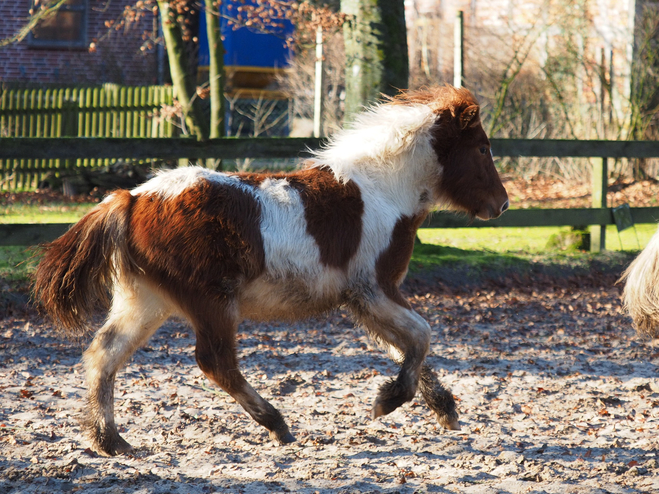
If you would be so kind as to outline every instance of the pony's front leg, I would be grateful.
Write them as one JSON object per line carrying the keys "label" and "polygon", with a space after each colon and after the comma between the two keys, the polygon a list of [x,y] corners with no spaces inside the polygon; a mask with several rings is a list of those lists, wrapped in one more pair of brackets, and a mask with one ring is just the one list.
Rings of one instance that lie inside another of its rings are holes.
{"label": "pony's front leg", "polygon": [[424,363],[422,367],[419,387],[424,398],[429,407],[436,415],[439,423],[448,430],[460,430],[454,397],[450,389],[443,386],[437,377],[435,372],[430,365]]}
{"label": "pony's front leg", "polygon": [[377,341],[385,344],[391,356],[401,366],[397,377],[385,383],[380,389],[374,404],[372,414],[373,418],[388,414],[404,403],[413,399],[416,393],[420,378],[422,366],[430,345],[430,327],[419,315],[408,307],[402,305],[381,294],[372,299],[359,301],[350,305],[357,322],[363,325],[367,330]]}
{"label": "pony's front leg", "polygon": [[441,425],[449,429],[459,429],[458,418],[452,393],[440,383],[431,367],[424,363],[430,344],[430,327],[406,302],[396,289],[396,297],[380,296],[373,300],[356,302],[349,304],[357,321],[363,325],[375,339],[386,344],[394,361],[401,366],[397,377],[385,383],[380,389],[372,411],[373,418],[388,414],[406,402],[412,400],[418,387],[429,407],[435,412]]}

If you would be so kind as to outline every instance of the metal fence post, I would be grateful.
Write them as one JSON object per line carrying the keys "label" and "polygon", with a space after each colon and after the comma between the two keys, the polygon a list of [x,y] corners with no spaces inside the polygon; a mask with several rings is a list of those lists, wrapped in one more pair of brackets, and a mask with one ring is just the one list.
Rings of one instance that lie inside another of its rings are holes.
{"label": "metal fence post", "polygon": [[[608,169],[607,157],[602,157],[601,161],[597,161],[593,164],[592,175],[592,208],[607,208]],[[591,252],[600,252],[605,250],[606,230],[606,225],[590,225],[591,241]]]}

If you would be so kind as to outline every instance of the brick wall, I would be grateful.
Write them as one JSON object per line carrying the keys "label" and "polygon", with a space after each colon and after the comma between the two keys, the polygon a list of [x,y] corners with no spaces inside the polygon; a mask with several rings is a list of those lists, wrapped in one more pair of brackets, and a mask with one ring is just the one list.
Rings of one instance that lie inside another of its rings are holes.
{"label": "brick wall", "polygon": [[[157,58],[155,50],[141,50],[144,32],[153,28],[153,14],[149,13],[137,24],[117,32],[113,31],[109,32],[104,22],[118,19],[123,11],[124,2],[116,0],[89,0],[87,35],[88,43],[96,42],[96,51],[65,49],[51,49],[30,47],[27,40],[0,48],[0,82],[42,83],[61,84],[96,84],[108,82],[131,85],[157,84]],[[14,35],[25,25],[31,0],[0,1],[0,39],[5,39]]]}

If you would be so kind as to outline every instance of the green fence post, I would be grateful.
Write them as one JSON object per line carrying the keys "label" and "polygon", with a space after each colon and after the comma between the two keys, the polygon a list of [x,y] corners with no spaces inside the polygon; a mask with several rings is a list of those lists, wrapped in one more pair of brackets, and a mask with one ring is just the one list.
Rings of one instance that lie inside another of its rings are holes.
{"label": "green fence post", "polygon": [[[592,173],[592,208],[607,208],[608,168],[607,158],[603,157],[600,161],[596,161],[593,166]],[[606,225],[590,225],[591,241],[591,252],[600,252],[605,250],[606,238]]]}

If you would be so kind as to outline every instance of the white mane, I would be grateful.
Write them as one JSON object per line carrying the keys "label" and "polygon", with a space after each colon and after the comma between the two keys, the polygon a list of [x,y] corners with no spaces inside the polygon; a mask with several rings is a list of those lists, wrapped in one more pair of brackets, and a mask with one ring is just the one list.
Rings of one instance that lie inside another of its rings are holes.
{"label": "white mane", "polygon": [[[437,115],[426,105],[418,104],[405,105],[401,104],[380,104],[359,115],[351,126],[332,135],[328,147],[313,153],[317,161],[313,166],[327,166],[332,170],[338,180],[345,182],[354,178],[358,175],[367,178],[386,175],[398,175],[405,165],[413,165],[408,161],[417,150],[425,155],[430,149],[430,129],[437,119]],[[418,156],[416,160],[425,158]]]}

